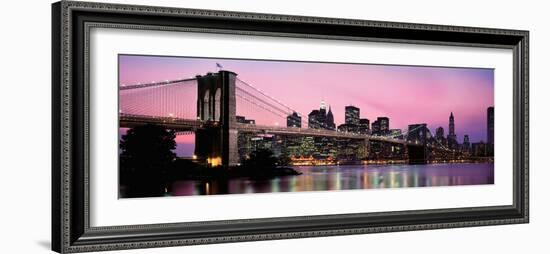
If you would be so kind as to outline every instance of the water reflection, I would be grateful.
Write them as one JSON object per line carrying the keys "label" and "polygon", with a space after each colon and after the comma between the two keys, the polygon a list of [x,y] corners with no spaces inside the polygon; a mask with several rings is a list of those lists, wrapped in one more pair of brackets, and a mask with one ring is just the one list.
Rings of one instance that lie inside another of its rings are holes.
{"label": "water reflection", "polygon": [[339,166],[303,166],[294,168],[304,174],[296,176],[286,176],[268,180],[253,180],[246,178],[239,178],[220,181],[178,181],[173,183],[170,195],[177,196],[226,194],[253,193],[289,192],[339,190],[392,188],[438,186],[493,184],[494,180],[494,163],[473,163],[471,164],[439,164],[417,165],[361,165]]}

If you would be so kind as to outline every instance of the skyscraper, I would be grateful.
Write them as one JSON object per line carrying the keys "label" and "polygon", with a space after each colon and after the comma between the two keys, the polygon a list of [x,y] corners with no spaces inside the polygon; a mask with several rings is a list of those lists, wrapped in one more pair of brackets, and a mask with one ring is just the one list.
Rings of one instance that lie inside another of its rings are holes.
{"label": "skyscraper", "polygon": [[320,111],[326,118],[326,104],[324,100],[322,100],[320,104],[319,112]]}
{"label": "skyscraper", "polygon": [[318,110],[312,110],[308,115],[308,128],[319,129],[321,129],[323,126],[324,122],[320,121],[321,116],[320,118],[321,112]]}
{"label": "skyscraper", "polygon": [[371,131],[373,135],[378,135],[382,134],[380,132],[380,124],[379,120],[376,120],[372,123],[371,127]]}
{"label": "skyscraper", "polygon": [[360,120],[359,118],[359,125],[358,132],[362,134],[370,134],[370,123],[369,119],[365,118],[361,118]]}
{"label": "skyscraper", "polygon": [[470,148],[470,146],[469,135],[464,135],[462,147],[464,151],[468,151]]}
{"label": "skyscraper", "polygon": [[463,143],[468,143],[469,145],[469,135],[464,135]]}
{"label": "skyscraper", "polygon": [[345,123],[347,124],[351,124],[358,125],[360,120],[360,109],[354,106],[349,105],[351,106],[345,106]]}
{"label": "skyscraper", "polygon": [[378,117],[372,124],[372,134],[377,135],[387,135],[390,133],[389,122],[389,118],[387,117]]}
{"label": "skyscraper", "polygon": [[390,130],[389,119],[388,117],[378,117],[377,120],[379,122],[380,126],[380,134],[383,135],[388,135]]}
{"label": "skyscraper", "polygon": [[313,110],[309,113],[308,118],[308,126],[309,128],[320,129],[327,129],[334,130],[335,128],[334,117],[330,108],[329,106],[329,109],[328,114],[326,110],[326,105],[324,101],[321,101],[321,104],[319,110]]}
{"label": "skyscraper", "polygon": [[291,115],[287,116],[287,127],[296,127],[301,128],[301,116],[298,115],[297,112],[293,112]]}
{"label": "skyscraper", "polygon": [[487,145],[488,155],[493,155],[494,149],[494,107],[488,107],[487,110]]}
{"label": "skyscraper", "polygon": [[445,135],[444,128],[440,126],[436,129],[435,139],[438,144],[443,146],[447,146],[447,138],[446,140]]}
{"label": "skyscraper", "polygon": [[331,130],[335,130],[336,127],[334,122],[334,118],[333,114],[331,110],[331,108],[329,105],[329,109],[326,118],[326,128]]}
{"label": "skyscraper", "polygon": [[488,107],[487,110],[487,143],[490,144],[494,144],[494,107]]}
{"label": "skyscraper", "polygon": [[449,137],[456,140],[455,128],[454,117],[453,113],[451,112],[449,119]]}
{"label": "skyscraper", "polygon": [[444,139],[444,131],[443,126],[442,128],[441,126],[437,128],[436,131],[436,139],[439,140],[439,141]]}
{"label": "skyscraper", "polygon": [[320,106],[320,110],[323,111],[325,111],[326,114],[326,104],[324,100],[321,100]]}
{"label": "skyscraper", "polygon": [[320,128],[326,128],[326,116],[327,118],[326,104],[324,100],[322,100],[320,104],[319,113],[317,116],[317,120],[320,124]]}
{"label": "skyscraper", "polygon": [[452,112],[451,113],[449,119],[449,133],[447,137],[448,146],[452,149],[453,149],[457,148],[458,142],[457,143],[457,138],[455,132],[455,127],[454,116]]}

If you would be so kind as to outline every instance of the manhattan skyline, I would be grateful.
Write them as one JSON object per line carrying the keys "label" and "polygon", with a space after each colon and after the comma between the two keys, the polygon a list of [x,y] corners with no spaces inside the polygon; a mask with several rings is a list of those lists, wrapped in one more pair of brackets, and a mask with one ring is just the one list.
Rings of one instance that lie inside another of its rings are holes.
{"label": "manhattan skyline", "polygon": [[[448,114],[453,111],[456,121],[456,134],[459,139],[468,134],[472,142],[486,141],[486,122],[485,109],[494,105],[493,90],[493,69],[405,66],[361,64],[325,63],[228,59],[119,55],[119,85],[193,77],[198,74],[216,71],[216,63],[221,64],[225,69],[236,72],[242,80],[252,83],[258,88],[302,113],[302,118],[307,120],[307,113],[319,106],[322,100],[331,107],[336,125],[344,123],[345,106],[353,105],[361,109],[360,116],[373,122],[378,117],[387,117],[391,119],[390,128],[406,130],[409,124],[420,123],[427,123],[434,134],[437,127],[442,126],[448,134]],[[260,123],[269,121],[266,116],[246,116]]]}

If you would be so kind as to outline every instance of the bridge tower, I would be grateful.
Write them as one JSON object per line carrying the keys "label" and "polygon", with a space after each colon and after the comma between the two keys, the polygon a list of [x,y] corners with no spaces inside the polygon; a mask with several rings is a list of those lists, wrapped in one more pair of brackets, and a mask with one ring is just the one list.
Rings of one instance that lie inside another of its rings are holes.
{"label": "bridge tower", "polygon": [[408,153],[409,160],[409,164],[427,164],[428,154],[427,142],[428,138],[427,136],[429,131],[427,127],[427,124],[423,123],[424,124],[417,124],[409,125],[409,129],[407,139],[407,141],[412,142],[406,145]]}
{"label": "bridge tower", "polygon": [[195,138],[195,154],[198,160],[205,161],[211,166],[222,166],[227,167],[237,165],[238,161],[236,118],[235,82],[237,74],[233,72],[223,70],[216,73],[210,73],[196,76],[198,86],[197,103],[197,118],[203,122],[203,126],[196,131]]}

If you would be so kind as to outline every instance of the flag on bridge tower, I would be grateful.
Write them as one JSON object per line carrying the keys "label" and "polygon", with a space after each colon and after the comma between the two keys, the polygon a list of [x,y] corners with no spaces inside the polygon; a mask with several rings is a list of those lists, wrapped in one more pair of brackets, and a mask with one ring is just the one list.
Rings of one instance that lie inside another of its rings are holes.
{"label": "flag on bridge tower", "polygon": [[218,70],[219,72],[223,67],[220,63],[216,63],[216,66]]}

